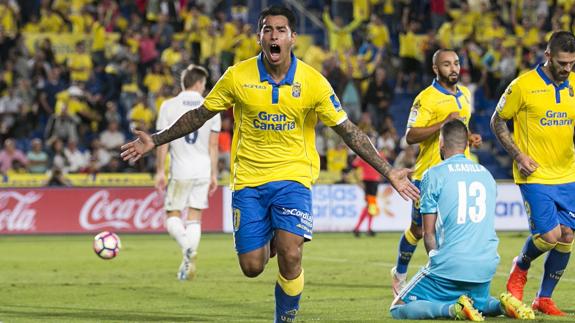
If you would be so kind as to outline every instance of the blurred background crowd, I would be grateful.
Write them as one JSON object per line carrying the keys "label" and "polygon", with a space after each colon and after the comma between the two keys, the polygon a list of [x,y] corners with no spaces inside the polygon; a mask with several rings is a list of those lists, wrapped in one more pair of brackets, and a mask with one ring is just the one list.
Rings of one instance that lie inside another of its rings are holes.
{"label": "blurred background crowd", "polygon": [[[229,66],[258,54],[257,16],[262,8],[281,1],[251,0],[99,0],[0,0],[0,172],[5,175],[13,173],[45,173],[55,169],[64,173],[154,172],[154,156],[150,155],[135,164],[124,163],[119,157],[118,148],[130,137],[131,126],[152,131],[162,101],[180,92],[179,72],[190,63],[201,64],[209,70],[211,86]],[[511,161],[495,140],[489,128],[489,120],[499,97],[513,78],[543,62],[546,42],[553,30],[574,30],[575,0],[331,0],[290,0],[280,2],[296,11],[298,39],[295,52],[298,57],[322,72],[332,85],[351,119],[371,137],[376,146],[391,163],[403,167],[413,167],[418,147],[407,145],[403,137],[410,108],[415,95],[432,82],[431,55],[439,48],[454,48],[459,54],[461,65],[460,83],[468,87],[473,95],[471,130],[483,135],[484,145],[472,153],[499,179],[511,178]],[[322,176],[326,182],[349,182],[350,162],[355,157],[334,132],[320,124],[317,133],[317,145],[322,161]],[[227,181],[233,124],[232,113],[224,112],[220,142],[220,178]]]}

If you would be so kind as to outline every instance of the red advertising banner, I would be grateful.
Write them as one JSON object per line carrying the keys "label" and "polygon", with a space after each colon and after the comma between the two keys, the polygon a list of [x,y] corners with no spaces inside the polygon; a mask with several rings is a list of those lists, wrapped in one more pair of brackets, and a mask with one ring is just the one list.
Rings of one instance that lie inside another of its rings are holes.
{"label": "red advertising banner", "polygon": [[[57,233],[79,233],[107,231],[136,233],[141,232],[165,232],[164,223],[163,197],[154,188],[121,188],[41,188],[19,189],[0,189],[0,234],[34,234]],[[202,221],[202,228],[204,232],[219,232],[223,231],[222,220],[222,189],[220,187],[209,201],[209,208],[203,212]]]}

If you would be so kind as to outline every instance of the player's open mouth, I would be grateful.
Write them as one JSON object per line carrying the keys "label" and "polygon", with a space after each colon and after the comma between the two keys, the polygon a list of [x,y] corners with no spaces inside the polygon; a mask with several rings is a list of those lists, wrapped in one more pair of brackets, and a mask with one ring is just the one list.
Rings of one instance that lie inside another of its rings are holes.
{"label": "player's open mouth", "polygon": [[281,51],[281,47],[279,45],[275,44],[271,44],[270,47],[270,55],[273,60],[278,60],[280,56]]}

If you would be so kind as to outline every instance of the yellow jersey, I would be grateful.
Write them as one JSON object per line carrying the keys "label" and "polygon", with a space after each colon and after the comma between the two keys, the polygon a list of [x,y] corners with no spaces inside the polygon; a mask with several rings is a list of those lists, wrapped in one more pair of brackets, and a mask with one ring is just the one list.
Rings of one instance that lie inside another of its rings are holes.
{"label": "yellow jersey", "polygon": [[74,52],[69,55],[68,61],[68,65],[71,71],[70,73],[70,77],[72,81],[78,81],[85,82],[89,79],[93,65],[92,63],[92,59],[90,55],[86,53],[80,53]]}
{"label": "yellow jersey", "polygon": [[390,37],[388,27],[384,24],[380,24],[378,25],[370,23],[367,27],[368,38],[371,38],[372,42],[375,46],[380,48],[387,47],[390,43]]}
{"label": "yellow jersey", "polygon": [[[411,109],[407,125],[408,128],[417,127],[427,127],[443,121],[453,112],[458,112],[462,121],[468,126],[471,114],[470,93],[466,87],[462,86],[457,86],[456,94],[451,93],[434,79],[432,85],[423,90],[415,99]],[[425,171],[430,168],[441,162],[439,139],[439,131],[425,140],[419,143],[419,153],[417,157],[412,178],[415,180],[421,180]],[[465,155],[469,157],[469,149],[467,149]]]}
{"label": "yellow jersey", "polygon": [[541,65],[535,69],[521,75],[512,82],[500,99],[496,109],[498,116],[505,120],[513,119],[514,129],[514,140],[520,150],[529,156],[539,164],[539,168],[532,174],[526,178],[519,173],[516,163],[513,164],[513,171],[515,182],[519,184],[529,183],[548,184],[560,184],[575,182],[575,149],[573,144],[575,111],[575,95],[573,87],[575,83],[575,75],[571,72],[568,79],[559,85],[554,84],[543,71]]}
{"label": "yellow jersey", "polygon": [[269,182],[287,180],[299,182],[309,188],[319,175],[320,161],[315,145],[315,126],[319,118],[326,126],[335,126],[345,121],[347,116],[328,81],[316,70],[299,59],[292,53],[290,67],[284,79],[277,84],[269,75],[262,60],[262,54],[239,63],[229,68],[216,84],[204,101],[204,106],[211,111],[223,111],[233,106],[235,125],[231,153],[231,168],[230,181],[232,190],[237,190],[247,187],[255,187]]}

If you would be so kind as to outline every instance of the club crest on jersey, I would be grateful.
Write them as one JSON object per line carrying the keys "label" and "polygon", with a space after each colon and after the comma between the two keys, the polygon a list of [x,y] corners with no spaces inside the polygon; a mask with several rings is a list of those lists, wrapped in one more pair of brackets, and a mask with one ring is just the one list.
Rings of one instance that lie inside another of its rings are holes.
{"label": "club crest on jersey", "polygon": [[239,209],[235,208],[234,210],[233,208],[233,219],[234,231],[238,231],[239,230],[241,213]]}
{"label": "club crest on jersey", "polygon": [[292,86],[292,96],[296,98],[299,98],[301,95],[301,84],[299,82],[295,82]]}

